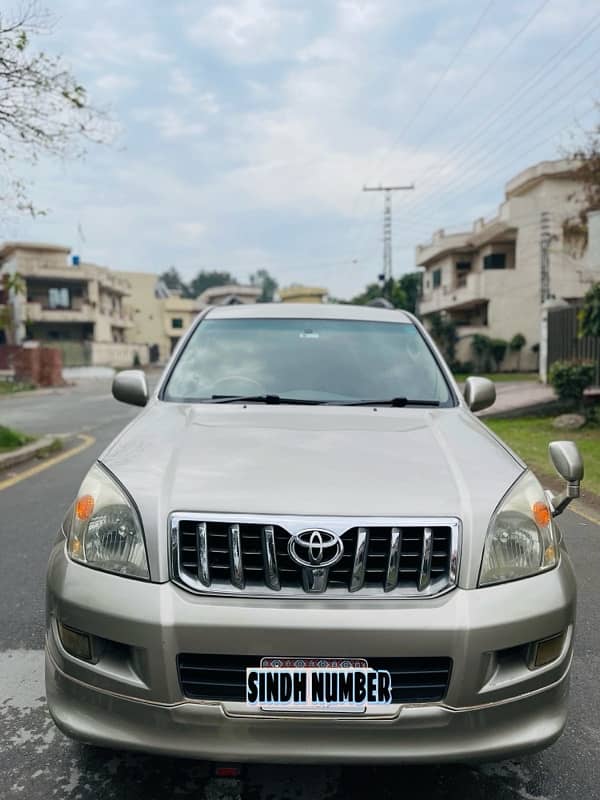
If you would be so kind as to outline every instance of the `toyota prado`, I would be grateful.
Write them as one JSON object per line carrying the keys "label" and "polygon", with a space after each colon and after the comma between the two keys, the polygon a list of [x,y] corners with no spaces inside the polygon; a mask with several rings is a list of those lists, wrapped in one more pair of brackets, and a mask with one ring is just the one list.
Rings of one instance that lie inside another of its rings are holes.
{"label": "toyota prado", "polygon": [[181,341],[155,390],[150,396],[143,371],[123,371],[114,378],[114,398],[145,408],[104,452],[85,477],[54,544],[47,572],[46,697],[55,722],[67,735],[92,744],[219,761],[433,762],[499,759],[548,746],[565,727],[577,592],[572,565],[555,518],[578,493],[583,468],[576,446],[569,442],[552,442],[549,456],[567,484],[559,496],[545,491],[527,466],[472,414],[494,403],[494,385],[482,378],[469,378],[462,393],[420,322],[406,312],[343,305],[262,305],[211,308],[201,315]]}

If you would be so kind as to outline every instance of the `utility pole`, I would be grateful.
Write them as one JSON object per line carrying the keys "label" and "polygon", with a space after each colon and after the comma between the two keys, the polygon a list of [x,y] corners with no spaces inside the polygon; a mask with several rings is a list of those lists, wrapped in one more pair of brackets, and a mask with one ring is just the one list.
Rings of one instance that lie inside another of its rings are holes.
{"label": "utility pole", "polygon": [[550,216],[549,212],[545,211],[541,213],[540,222],[540,302],[542,306],[551,297],[550,286],[550,245],[552,237],[550,228],[551,224]]}
{"label": "utility pole", "polygon": [[392,277],[392,195],[393,191],[414,190],[414,184],[403,186],[383,186],[381,185],[374,187],[363,186],[363,191],[368,192],[384,192],[383,238],[383,270],[379,278],[382,282],[384,288],[389,285]]}

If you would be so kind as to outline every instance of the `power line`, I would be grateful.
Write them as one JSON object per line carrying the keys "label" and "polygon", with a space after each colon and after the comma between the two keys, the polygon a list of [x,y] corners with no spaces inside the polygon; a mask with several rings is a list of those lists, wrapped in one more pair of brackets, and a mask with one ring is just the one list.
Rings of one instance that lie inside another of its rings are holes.
{"label": "power line", "polygon": [[[530,16],[526,19],[524,23],[513,35],[505,45],[486,66],[474,81],[469,86],[454,105],[445,113],[444,118],[445,123],[481,82],[497,62],[510,48],[515,42],[533,22],[548,4],[551,0],[544,0]],[[432,134],[439,128],[437,122],[425,137],[421,137],[417,148],[413,150],[412,157],[416,156],[420,151],[424,143],[430,139]]]}
{"label": "power line", "polygon": [[[548,4],[551,0],[544,0],[518,30],[500,50],[479,74],[477,78],[471,83],[460,97],[457,102],[453,104],[443,116],[444,123],[447,123],[448,119],[462,104],[479,85],[483,79],[515,42],[535,20]],[[412,158],[421,150],[423,145],[438,129],[438,120],[425,137],[420,137],[418,147],[412,152]]]}
{"label": "power line", "polygon": [[378,166],[379,167],[385,159],[396,147],[402,139],[411,128],[431,98],[435,93],[450,71],[476,32],[494,4],[495,0],[490,0],[469,31],[467,35],[446,66],[442,73],[426,95],[406,124],[380,159]]}
{"label": "power line", "polygon": [[[453,183],[449,183],[443,191],[439,191],[434,185],[430,192],[424,194],[411,212],[404,219],[418,218],[422,215],[418,210],[427,202],[434,193],[438,211],[452,202],[459,193],[459,188],[463,191],[475,181],[480,183],[486,173],[484,172],[486,163],[491,161],[495,166],[498,162],[498,155],[507,149],[511,149],[511,163],[515,160],[512,151],[513,143],[521,141],[524,132],[534,126],[535,131],[539,129],[538,120],[543,119],[546,131],[551,120],[560,121],[567,110],[574,112],[579,103],[589,97],[589,88],[578,94],[573,102],[572,92],[578,85],[589,78],[597,76],[598,64],[584,76],[584,78],[568,88],[563,94],[553,100],[538,113],[526,120],[526,125],[516,129],[512,135],[504,138],[501,145],[490,152],[483,151],[480,157],[472,160],[469,169],[463,171],[459,179]],[[568,96],[569,101],[556,110],[556,102]],[[439,200],[449,195],[448,200],[440,206]],[[557,111],[549,118],[547,113],[553,110]],[[548,139],[543,140],[540,145],[553,138],[554,134]]]}
{"label": "power line", "polygon": [[[480,134],[489,128],[502,114],[502,106],[498,111],[483,128],[479,128],[477,133],[459,147],[450,151],[446,158],[447,160],[439,167],[430,167],[423,175],[420,183],[420,187],[437,186],[440,177],[451,167],[455,169],[460,166],[468,160],[468,153],[463,157],[457,161],[452,161],[452,158],[460,153],[465,151],[466,147],[475,143],[480,138]],[[595,51],[582,61],[572,70],[565,75],[558,81],[546,90],[544,98],[551,92],[560,86],[570,77],[581,69],[584,65],[597,56],[597,51]],[[579,79],[573,88],[591,76],[594,76],[597,68],[596,66],[591,72],[587,73],[584,77]],[[534,110],[540,103],[529,104],[528,111]],[[506,107],[510,107],[518,97],[519,92]],[[555,97],[548,108],[553,108],[556,104],[556,99]],[[557,99],[562,99],[569,90]],[[600,21],[593,29],[600,27]],[[523,117],[519,117],[519,123],[522,123]],[[517,133],[523,129],[517,126]],[[429,174],[433,177],[428,180]],[[496,155],[497,151],[496,149],[493,154]],[[593,31],[588,31],[588,35],[592,32]]]}

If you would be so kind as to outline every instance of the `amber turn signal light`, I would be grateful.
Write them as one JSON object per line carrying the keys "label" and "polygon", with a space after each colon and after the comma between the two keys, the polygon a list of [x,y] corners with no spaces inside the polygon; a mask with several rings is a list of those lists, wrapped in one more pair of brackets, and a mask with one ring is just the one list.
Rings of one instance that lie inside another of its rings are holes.
{"label": "amber turn signal light", "polygon": [[538,500],[532,507],[532,512],[535,520],[537,524],[544,527],[550,524],[551,519],[551,515],[550,510],[546,504]]}
{"label": "amber turn signal light", "polygon": [[91,517],[94,509],[94,499],[91,495],[87,494],[78,498],[75,505],[75,514],[78,520],[85,521]]}

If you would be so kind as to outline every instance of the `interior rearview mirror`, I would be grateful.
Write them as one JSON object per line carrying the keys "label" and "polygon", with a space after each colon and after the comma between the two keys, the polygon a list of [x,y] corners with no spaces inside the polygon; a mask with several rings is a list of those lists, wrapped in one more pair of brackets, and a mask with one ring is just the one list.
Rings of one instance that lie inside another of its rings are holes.
{"label": "interior rearview mirror", "polygon": [[113,380],[112,389],[113,396],[118,400],[122,402],[137,406],[145,406],[148,401],[148,390],[145,373],[141,370],[125,370],[116,374]]}
{"label": "interior rearview mirror", "polygon": [[470,377],[466,379],[464,390],[464,398],[470,410],[474,412],[490,407],[495,402],[496,396],[495,384],[489,379],[481,377]]}
{"label": "interior rearview mirror", "polygon": [[571,501],[580,496],[580,483],[584,474],[584,467],[583,460],[576,444],[571,441],[554,441],[549,444],[549,453],[550,459],[557,472],[567,483],[565,490],[558,495],[546,492],[551,503],[554,516],[561,514]]}

